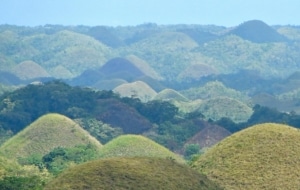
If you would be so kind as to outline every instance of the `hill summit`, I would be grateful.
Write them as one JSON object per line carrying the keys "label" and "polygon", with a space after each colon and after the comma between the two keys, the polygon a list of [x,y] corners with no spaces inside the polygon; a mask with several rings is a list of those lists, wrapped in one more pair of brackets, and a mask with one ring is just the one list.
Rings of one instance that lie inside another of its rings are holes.
{"label": "hill summit", "polygon": [[48,114],[39,118],[30,125],[13,137],[4,143],[0,148],[0,152],[4,154],[7,158],[13,158],[26,157],[35,154],[39,154],[43,155],[49,152],[53,149],[57,147],[73,147],[77,145],[90,143],[100,148],[102,145],[93,137],[88,134],[88,133],[72,120],[62,115],[58,114]]}
{"label": "hill summit", "polygon": [[203,175],[184,165],[179,164],[169,159],[155,158],[139,158],[117,158],[105,159],[93,161],[76,166],[66,171],[56,178],[46,186],[45,190],[50,190],[60,189],[68,190],[75,189],[79,190],[88,189],[102,190],[113,189],[133,189],[142,190],[156,189],[189,190],[215,190],[220,189],[218,186],[209,180]]}
{"label": "hill summit", "polygon": [[103,147],[100,151],[100,157],[106,158],[119,157],[133,157],[137,156],[142,157],[152,157],[171,158],[177,161],[177,162],[184,163],[184,159],[177,155],[166,148],[147,138],[143,136],[139,135],[122,135],[112,140],[103,146]]}
{"label": "hill summit", "polygon": [[239,36],[244,39],[256,43],[260,43],[279,42],[286,41],[286,38],[280,34],[274,29],[262,21],[258,20],[251,20],[241,24],[232,30],[230,33]]}
{"label": "hill summit", "polygon": [[300,187],[299,174],[299,168],[300,162],[299,158],[300,154],[300,130],[286,125],[270,123],[266,123],[253,126],[236,133],[226,138],[203,154],[200,158],[193,163],[193,167],[202,173],[206,174],[209,179],[230,190],[241,189],[245,190],[262,189],[297,189]]}

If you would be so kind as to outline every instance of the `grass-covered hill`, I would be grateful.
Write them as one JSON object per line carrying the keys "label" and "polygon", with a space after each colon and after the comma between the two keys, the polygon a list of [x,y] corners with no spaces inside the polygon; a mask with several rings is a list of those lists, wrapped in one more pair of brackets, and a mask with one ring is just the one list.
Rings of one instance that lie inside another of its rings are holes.
{"label": "grass-covered hill", "polygon": [[146,61],[134,55],[129,55],[127,56],[126,57],[127,61],[128,60],[135,65],[138,69],[142,71],[145,75],[157,80],[162,80],[162,78]]}
{"label": "grass-covered hill", "polygon": [[149,86],[149,85],[144,82],[140,81],[134,81],[136,82],[122,84],[113,89],[114,92],[118,94],[122,97],[130,97],[139,98],[142,102],[146,102],[152,100],[157,94],[158,93]]}
{"label": "grass-covered hill", "polygon": [[107,62],[101,67],[99,71],[109,78],[123,78],[124,80],[131,81],[136,78],[141,76],[145,74],[144,73],[130,61],[127,59],[119,57],[111,59]]}
{"label": "grass-covered hill", "polygon": [[21,79],[26,80],[30,79],[46,77],[50,77],[49,73],[42,67],[38,64],[32,61],[24,61],[18,64],[18,65],[14,67],[13,72],[13,73]]}
{"label": "grass-covered hill", "polygon": [[262,21],[258,20],[251,20],[243,23],[238,26],[231,31],[230,33],[234,34],[243,38],[243,39],[251,41],[257,43],[279,42],[280,42],[288,40],[287,39],[287,38],[280,34],[273,28],[268,25]]}
{"label": "grass-covered hill", "polygon": [[154,97],[154,99],[161,100],[171,100],[184,101],[188,101],[188,99],[180,93],[178,91],[171,89],[165,89],[161,91]]}
{"label": "grass-covered hill", "polygon": [[234,134],[226,138],[203,154],[200,158],[193,163],[193,167],[200,172],[206,174],[208,178],[229,190],[240,189],[298,189],[300,185],[299,178],[299,166],[300,162],[299,158],[300,152],[298,147],[300,146],[300,130],[286,125],[270,123],[265,123],[250,127]]}
{"label": "grass-covered hill", "polygon": [[141,158],[137,157],[135,158],[121,158],[105,159],[88,162],[70,169],[60,175],[46,186],[44,190],[60,190],[62,189],[67,190],[75,189],[79,190],[88,189],[100,190],[115,189],[125,189],[140,190],[147,189],[182,190],[182,189],[191,190],[215,190],[222,189],[201,174],[194,171],[185,165],[179,164],[169,159],[155,158]]}
{"label": "grass-covered hill", "polygon": [[112,140],[103,146],[103,147],[100,151],[100,157],[104,158],[123,157],[153,157],[168,158],[176,160],[177,162],[184,163],[184,161],[182,157],[172,152],[166,148],[159,144],[151,140],[146,137],[139,135],[122,135]]}
{"label": "grass-covered hill", "polygon": [[222,82],[218,81],[212,81],[200,86],[191,88],[181,91],[182,94],[191,100],[201,99],[206,100],[204,99],[209,99],[221,97],[227,97],[242,101],[242,102],[246,102],[249,98],[246,94],[242,92],[228,87],[223,84]]}
{"label": "grass-covered hill", "polygon": [[196,110],[203,114],[206,118],[214,120],[218,120],[222,118],[229,118],[233,121],[237,123],[241,122],[245,122],[249,119],[253,112],[252,108],[251,108],[247,105],[246,104],[235,99],[224,97],[220,97],[216,98],[213,98],[203,101]]}
{"label": "grass-covered hill", "polygon": [[72,120],[62,115],[58,114],[48,114],[39,118],[34,122],[23,130],[7,141],[0,147],[0,150],[2,154],[11,159],[16,159],[20,157],[27,157],[34,154],[39,155],[43,155],[50,152],[53,149],[57,147],[73,147],[77,145],[83,145],[90,144],[94,145],[99,148],[103,145],[93,137]]}

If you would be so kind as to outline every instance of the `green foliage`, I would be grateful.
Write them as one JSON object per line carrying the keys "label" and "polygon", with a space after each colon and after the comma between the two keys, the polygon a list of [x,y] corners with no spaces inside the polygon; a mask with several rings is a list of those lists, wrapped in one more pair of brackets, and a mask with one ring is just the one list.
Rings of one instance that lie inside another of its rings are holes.
{"label": "green foliage", "polygon": [[98,151],[99,153],[99,148],[91,144],[86,144],[88,145],[77,145],[74,147],[69,148],[57,147],[52,150],[48,153],[42,156],[43,155],[37,154],[31,154],[30,156],[23,158],[19,158],[18,162],[22,165],[34,165],[38,167],[41,171],[45,169],[55,176],[57,175],[66,169],[72,166],[92,160],[93,160],[99,157]]}
{"label": "green foliage", "polygon": [[10,93],[5,94],[0,100],[0,118],[3,128],[12,130],[13,132],[17,132],[24,128],[39,117],[47,113],[60,113],[69,117],[74,118],[86,117],[93,114],[97,105],[97,100],[103,98],[107,98],[115,96],[112,92],[102,91],[95,92],[91,89],[86,88],[72,87],[60,81],[54,81],[39,85],[28,85]]}
{"label": "green foliage", "polygon": [[162,123],[151,129],[152,130],[144,134],[144,135],[153,140],[173,151],[177,151],[182,149],[186,141],[199,131],[203,126],[198,124],[197,119],[192,119],[190,120],[186,119],[180,120],[182,119],[176,119],[178,120],[169,121]]}
{"label": "green foliage", "polygon": [[81,118],[79,119],[75,119],[76,122],[82,127],[90,133],[93,137],[97,138],[100,142],[104,144],[116,137],[122,134],[123,134],[123,130],[121,128],[117,127],[112,127],[108,124],[106,124],[94,118]]}
{"label": "green foliage", "polygon": [[178,112],[178,108],[174,105],[168,102],[164,101],[156,100],[152,100],[154,101],[147,102],[144,107],[138,108],[138,110],[141,114],[147,118],[152,122],[157,124],[172,120],[174,117]]}
{"label": "green foliage", "polygon": [[23,177],[13,176],[11,177],[5,177],[2,179],[0,179],[0,189],[3,190],[42,190],[45,184],[46,183],[37,176],[29,177]]}
{"label": "green foliage", "polygon": [[185,146],[184,154],[186,158],[186,159],[190,160],[192,157],[192,156],[200,153],[200,146],[197,144],[188,144],[186,145]]}
{"label": "green foliage", "polygon": [[98,151],[99,151],[97,147],[91,144],[87,144],[89,145],[78,145],[72,148],[66,148],[58,147],[54,149],[50,152],[42,157],[42,163],[48,171],[54,175],[57,175],[69,167],[75,164],[78,164],[86,162],[92,160],[96,159],[99,155],[98,156]]}

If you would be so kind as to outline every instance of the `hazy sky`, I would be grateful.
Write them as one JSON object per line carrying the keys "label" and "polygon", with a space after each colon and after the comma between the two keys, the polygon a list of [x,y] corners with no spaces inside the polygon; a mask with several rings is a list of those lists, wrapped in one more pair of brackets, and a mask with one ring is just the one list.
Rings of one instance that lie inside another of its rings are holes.
{"label": "hazy sky", "polygon": [[212,24],[226,26],[235,26],[245,21],[255,19],[262,20],[268,24],[272,25],[277,24],[283,24],[300,25],[300,0],[0,0],[0,24],[8,24],[32,26],[51,24],[74,25],[107,25],[112,26],[123,25],[136,25],[151,22],[159,24]]}

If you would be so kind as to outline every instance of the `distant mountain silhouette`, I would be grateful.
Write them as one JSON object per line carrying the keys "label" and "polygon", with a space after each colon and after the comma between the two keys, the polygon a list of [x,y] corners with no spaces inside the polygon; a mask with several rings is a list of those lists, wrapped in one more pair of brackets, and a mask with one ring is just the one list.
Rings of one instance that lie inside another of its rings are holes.
{"label": "distant mountain silhouette", "polygon": [[109,78],[120,78],[129,81],[131,81],[136,78],[144,75],[144,73],[133,64],[133,63],[126,59],[124,58],[119,57],[111,59],[107,62],[101,67],[99,71],[101,72]]}
{"label": "distant mountain silhouette", "polygon": [[248,40],[252,42],[259,43],[279,42],[285,41],[288,39],[287,38],[280,34],[274,29],[262,21],[258,20],[251,20],[241,24],[229,32],[230,34],[234,34],[246,40]]}

